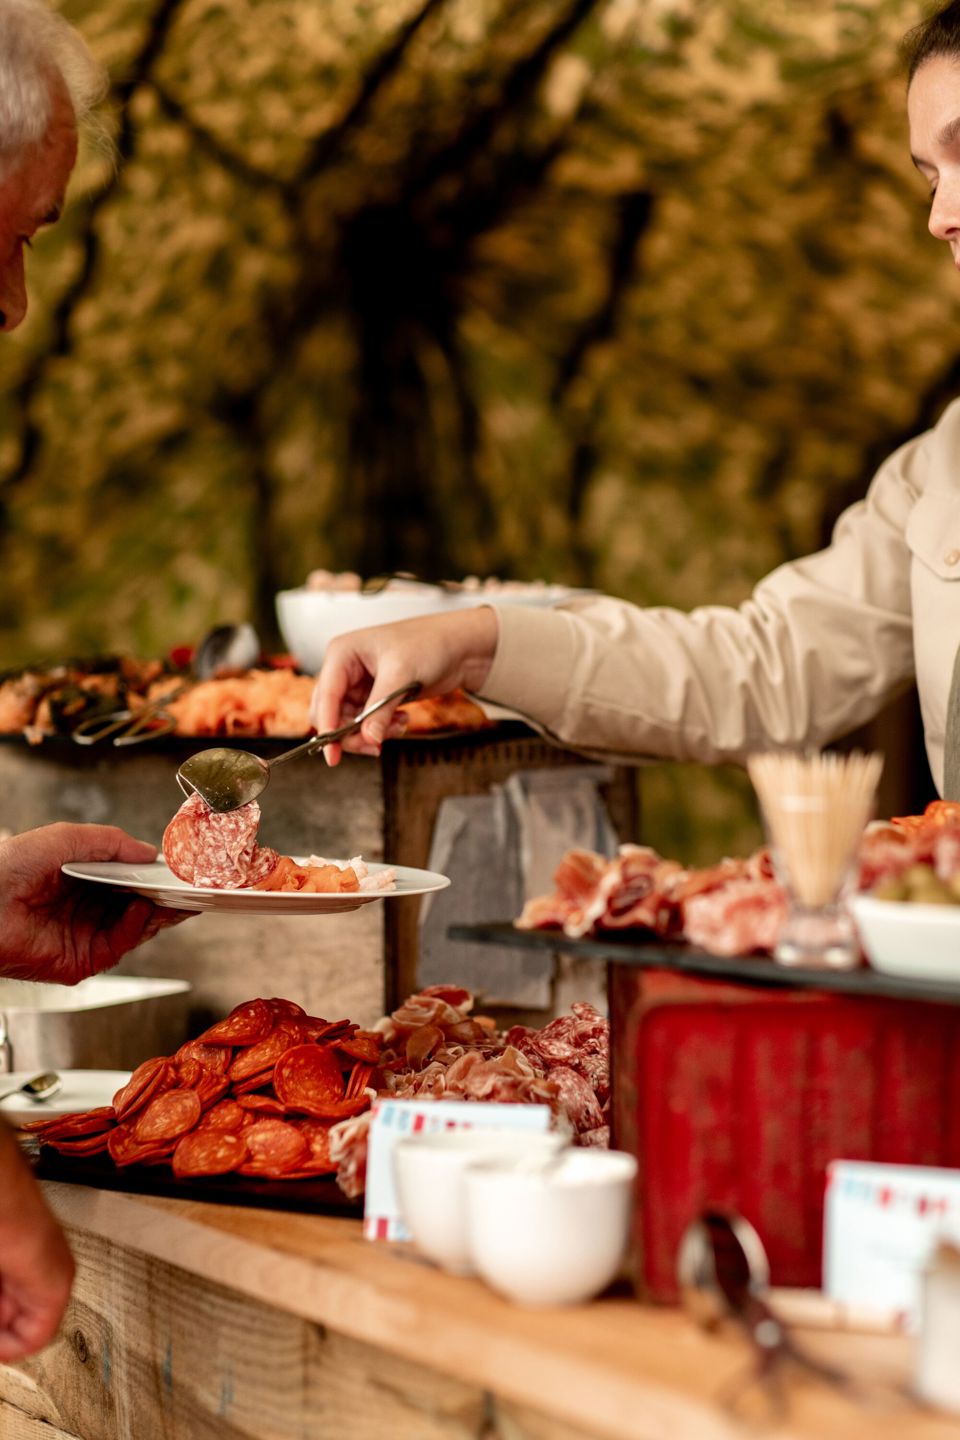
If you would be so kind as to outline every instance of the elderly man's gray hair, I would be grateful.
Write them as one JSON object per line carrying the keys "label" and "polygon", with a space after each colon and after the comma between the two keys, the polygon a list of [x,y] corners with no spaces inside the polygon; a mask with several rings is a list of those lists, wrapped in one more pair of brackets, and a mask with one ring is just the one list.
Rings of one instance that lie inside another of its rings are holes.
{"label": "elderly man's gray hair", "polygon": [[51,80],[57,73],[62,78],[79,123],[102,97],[107,87],[107,74],[91,54],[81,36],[43,0],[0,0],[0,179],[15,168],[24,152],[43,138],[50,123],[52,108]]}

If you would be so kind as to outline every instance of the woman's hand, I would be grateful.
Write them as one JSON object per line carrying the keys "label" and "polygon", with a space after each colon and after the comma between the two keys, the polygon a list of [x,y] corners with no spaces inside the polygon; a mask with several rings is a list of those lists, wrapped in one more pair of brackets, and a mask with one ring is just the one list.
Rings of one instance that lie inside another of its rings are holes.
{"label": "woman's hand", "polygon": [[58,823],[38,828],[0,841],[0,974],[15,978],[72,984],[118,963],[123,955],[162,929],[188,918],[187,913],[163,908],[130,893],[69,878],[60,871],[61,864],[72,861],[120,861],[131,864],[148,864],[156,858],[156,847],[133,838],[117,827],[87,824]]}
{"label": "woman's hand", "polygon": [[68,1301],[75,1267],[65,1236],[48,1208],[10,1129],[0,1120],[0,1363],[15,1362],[46,1346],[55,1336]]}
{"label": "woman's hand", "polygon": [[[444,694],[459,688],[480,693],[494,657],[498,636],[497,612],[487,605],[444,615],[425,617],[355,631],[334,639],[328,648],[311,702],[311,720],[318,732],[333,730],[393,690],[419,680],[424,696]],[[323,752],[328,764],[337,765],[342,749],[377,756],[383,740],[402,733],[402,726],[394,721],[395,704],[386,706],[366,722],[361,730],[341,743],[328,745]]]}

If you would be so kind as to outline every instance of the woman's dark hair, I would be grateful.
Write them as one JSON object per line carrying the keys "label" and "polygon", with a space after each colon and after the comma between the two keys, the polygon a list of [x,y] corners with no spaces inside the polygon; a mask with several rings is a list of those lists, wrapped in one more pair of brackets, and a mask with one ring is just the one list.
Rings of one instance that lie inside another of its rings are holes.
{"label": "woman's dark hair", "polygon": [[901,45],[901,53],[906,66],[908,83],[926,62],[936,57],[947,56],[960,60],[960,0],[950,0],[950,2],[928,16],[923,22],[907,33]]}

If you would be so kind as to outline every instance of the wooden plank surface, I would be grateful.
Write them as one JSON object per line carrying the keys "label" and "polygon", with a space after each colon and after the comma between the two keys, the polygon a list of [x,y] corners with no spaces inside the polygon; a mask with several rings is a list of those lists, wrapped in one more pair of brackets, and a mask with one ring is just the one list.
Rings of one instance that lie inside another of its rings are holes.
{"label": "wooden plank surface", "polygon": [[[49,1440],[59,1435],[87,1440],[280,1440],[508,1440],[591,1440],[585,1432],[552,1422],[541,1413],[500,1400],[477,1385],[465,1383],[249,1299],[169,1265],[132,1253],[89,1234],[73,1235],[78,1267],[74,1296],[60,1338],[30,1365],[33,1387],[55,1419],[54,1426],[37,1416],[35,1405],[18,1410],[12,1396],[0,1405],[0,1438],[9,1423],[12,1435]],[[0,1394],[17,1371],[0,1369]]]}
{"label": "wooden plank surface", "polygon": [[[363,1241],[358,1223],[297,1215],[265,1215],[183,1202],[153,1200],[49,1184],[48,1197],[74,1238],[96,1293],[115,1287],[102,1306],[124,1313],[137,1293],[150,1333],[154,1366],[162,1336],[195,1321],[170,1308],[164,1287],[175,1286],[188,1310],[196,1292],[198,1344],[205,1355],[227,1353],[266,1376],[256,1350],[271,1343],[259,1319],[241,1320],[248,1302],[317,1328],[486,1396],[480,1414],[497,1416],[495,1429],[475,1423],[474,1399],[453,1388],[461,1430],[436,1431],[439,1435],[542,1437],[594,1436],[612,1440],[743,1440],[743,1426],[723,1407],[723,1399],[746,1375],[750,1358],[739,1336],[705,1337],[679,1312],[644,1308],[628,1298],[606,1298],[589,1306],[549,1311],[526,1310],[503,1302],[478,1281],[444,1275],[406,1252]],[[958,1433],[955,1421],[884,1403],[866,1411],[815,1381],[797,1375],[791,1381],[789,1415],[764,1427],[768,1440],[894,1440],[943,1440]],[[813,1334],[802,1337],[811,1349],[864,1375],[905,1382],[909,1367],[908,1342],[895,1338]],[[53,1420],[89,1440],[114,1440],[121,1432],[86,1430],[62,1414]],[[44,1356],[47,1389],[63,1384]],[[309,1429],[263,1433],[323,1435],[333,1432]],[[140,1265],[135,1284],[122,1277]]]}
{"label": "wooden plank surface", "polygon": [[24,1413],[0,1399],[0,1440],[83,1440],[78,1437]]}

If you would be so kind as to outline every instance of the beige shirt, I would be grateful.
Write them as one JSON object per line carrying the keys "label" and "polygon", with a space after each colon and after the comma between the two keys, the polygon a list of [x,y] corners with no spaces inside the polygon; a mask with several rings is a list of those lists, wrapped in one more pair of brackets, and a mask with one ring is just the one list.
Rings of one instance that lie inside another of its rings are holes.
{"label": "beige shirt", "polygon": [[665,608],[640,608],[609,597],[583,597],[549,610],[520,607],[500,609],[500,640],[483,695],[532,719],[542,730],[576,749],[637,760],[656,758],[741,762],[752,750],[773,745],[822,746],[865,722],[917,676],[931,773],[942,786],[944,727],[954,656],[960,642],[960,404],[956,401],[935,428],[899,449],[881,466],[865,498],[842,514],[827,549],[774,570],[741,607],[702,607],[687,613]]}

